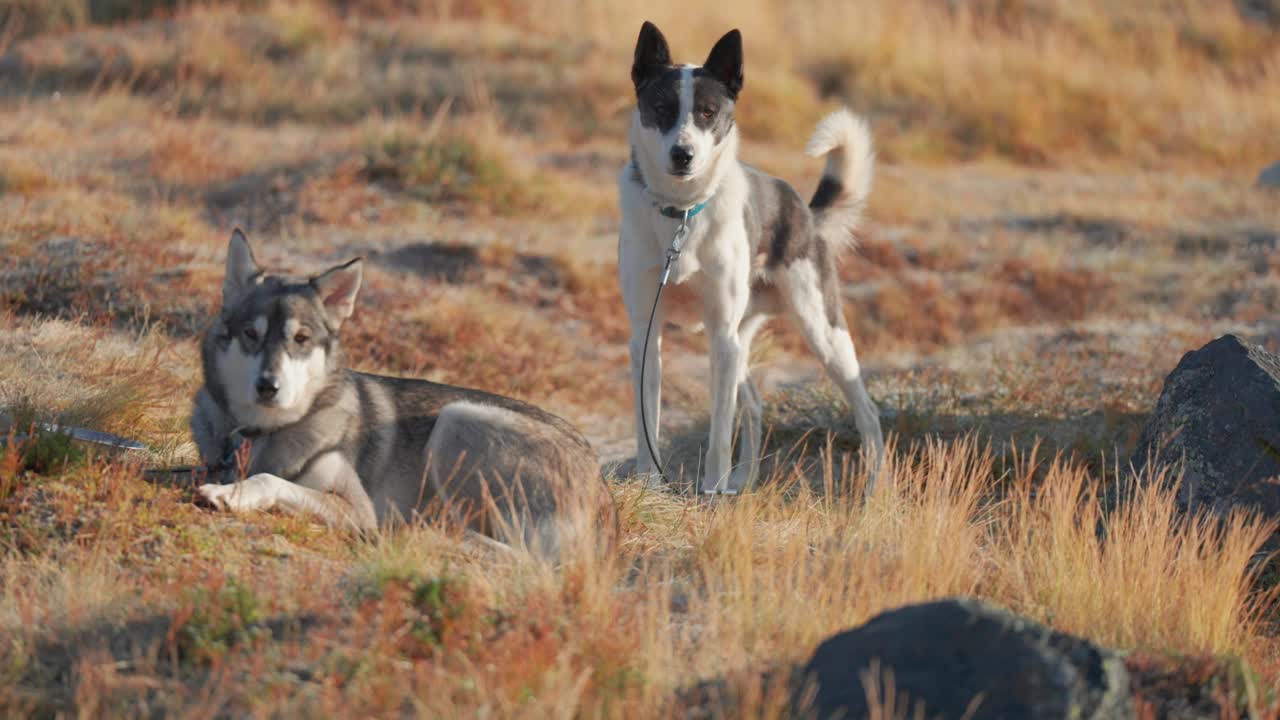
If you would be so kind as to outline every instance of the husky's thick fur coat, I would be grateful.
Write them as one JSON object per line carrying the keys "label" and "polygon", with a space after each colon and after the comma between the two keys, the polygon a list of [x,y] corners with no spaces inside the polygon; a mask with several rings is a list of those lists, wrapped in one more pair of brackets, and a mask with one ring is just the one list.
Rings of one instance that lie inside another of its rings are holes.
{"label": "husky's thick fur coat", "polygon": [[523,402],[474,390],[417,380],[377,376],[343,368],[338,332],[352,314],[363,274],[358,259],[314,277],[297,279],[267,274],[260,269],[244,236],[237,229],[229,244],[222,310],[203,339],[202,354],[205,384],[197,394],[191,423],[193,434],[206,463],[225,457],[231,436],[238,434],[252,439],[246,478],[233,484],[207,484],[199,488],[200,496],[217,507],[237,511],[273,508],[314,515],[332,524],[367,530],[390,520],[412,520],[436,500],[451,518],[464,521],[469,529],[508,543],[522,542],[555,552],[566,530],[608,533],[615,526],[614,511],[593,450],[583,436],[565,420]]}
{"label": "husky's thick fur coat", "polygon": [[[636,404],[637,468],[642,474],[655,471],[644,436],[644,424],[657,447],[661,375],[660,347],[663,307],[658,306],[647,350],[644,341],[666,253],[687,209],[689,232],[671,271],[671,283],[690,283],[701,299],[711,358],[711,396],[710,435],[701,486],[704,493],[736,492],[751,484],[759,470],[762,401],[748,374],[750,342],[769,315],[782,311],[790,315],[852,407],[856,426],[872,463],[871,479],[877,475],[884,447],[877,409],[866,391],[841,304],[835,262],[838,254],[851,245],[871,183],[874,160],[869,130],[863,120],[842,109],[821,121],[806,151],[812,156],[826,156],[824,175],[808,207],[790,185],[739,162],[734,109],[744,82],[742,39],[737,29],[720,38],[702,66],[674,65],[667,42],[656,26],[646,22],[640,31],[631,72],[637,99],[630,131],[631,158],[617,178],[623,217],[618,250],[620,279],[631,328],[631,365]],[[734,420],[741,411],[738,468],[729,472]]]}

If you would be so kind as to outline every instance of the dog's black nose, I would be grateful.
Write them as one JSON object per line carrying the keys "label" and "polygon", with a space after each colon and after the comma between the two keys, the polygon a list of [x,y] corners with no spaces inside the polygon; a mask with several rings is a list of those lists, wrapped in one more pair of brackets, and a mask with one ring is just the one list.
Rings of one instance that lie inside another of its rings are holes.
{"label": "dog's black nose", "polygon": [[688,169],[693,158],[693,153],[691,147],[680,145],[672,146],[670,153],[673,169],[678,170],[684,170]]}
{"label": "dog's black nose", "polygon": [[266,375],[262,375],[258,380],[256,384],[256,391],[259,399],[264,401],[274,399],[279,390],[279,382],[274,376]]}

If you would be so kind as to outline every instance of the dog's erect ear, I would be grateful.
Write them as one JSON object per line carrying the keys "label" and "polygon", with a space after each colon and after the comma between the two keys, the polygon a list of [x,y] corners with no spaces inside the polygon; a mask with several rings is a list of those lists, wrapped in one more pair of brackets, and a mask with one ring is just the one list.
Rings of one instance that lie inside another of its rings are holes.
{"label": "dog's erect ear", "polygon": [[362,258],[356,258],[343,265],[337,266],[316,277],[312,278],[310,282],[317,292],[328,315],[336,328],[354,312],[355,301],[362,282]]}
{"label": "dog's erect ear", "polygon": [[223,307],[228,308],[239,294],[252,283],[254,278],[260,275],[261,271],[254,257],[246,237],[240,229],[236,228],[233,232],[229,243],[223,287]]}
{"label": "dog's erect ear", "polygon": [[732,99],[736,100],[744,82],[744,60],[741,33],[736,28],[727,33],[715,44],[703,66],[704,71],[725,85]]}
{"label": "dog's erect ear", "polygon": [[631,74],[636,90],[639,91],[657,73],[671,65],[671,57],[668,43],[659,29],[650,22],[646,21],[642,26],[636,46]]}

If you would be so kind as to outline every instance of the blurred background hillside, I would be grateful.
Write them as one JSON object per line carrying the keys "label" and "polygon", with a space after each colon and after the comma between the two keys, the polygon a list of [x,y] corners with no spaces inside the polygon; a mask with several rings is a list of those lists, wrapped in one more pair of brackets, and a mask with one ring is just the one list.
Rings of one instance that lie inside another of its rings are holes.
{"label": "blurred background hillside", "polygon": [[[626,118],[627,57],[642,19],[662,26],[682,60],[699,61],[711,35],[738,26],[746,36],[748,88],[742,125],[748,138],[800,143],[827,102],[839,98],[876,118],[883,155],[888,160],[941,162],[991,157],[1029,165],[1079,166],[1112,162],[1147,167],[1256,170],[1261,158],[1280,158],[1278,63],[1280,8],[1273,0],[1150,0],[1138,3],[1036,0],[817,0],[801,3],[761,0],[734,3],[600,3],[583,0],[333,0],[137,0],[0,0],[0,21],[10,51],[6,71],[24,73],[31,86],[68,92],[117,85],[173,104],[182,111],[250,123],[348,123],[374,112],[398,112],[465,95],[467,83],[483,83],[503,123],[522,131],[578,138],[618,136]],[[478,98],[456,104],[454,112],[473,110]],[[93,29],[72,43],[66,33]]]}

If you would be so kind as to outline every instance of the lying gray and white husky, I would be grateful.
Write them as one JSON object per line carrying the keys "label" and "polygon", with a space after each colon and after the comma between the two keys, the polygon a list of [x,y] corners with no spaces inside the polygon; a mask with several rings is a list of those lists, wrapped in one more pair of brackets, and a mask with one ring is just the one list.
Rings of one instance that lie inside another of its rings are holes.
{"label": "lying gray and white husky", "polygon": [[247,471],[238,483],[201,485],[199,495],[217,508],[240,511],[274,508],[316,516],[329,523],[365,530],[394,519],[411,520],[435,499],[452,518],[465,522],[468,529],[508,543],[522,542],[555,551],[567,530],[607,533],[615,527],[614,510],[591,445],[570,423],[521,401],[473,390],[418,380],[371,375],[343,368],[338,331],[352,313],[363,275],[360,258],[310,278],[290,278],[265,273],[258,265],[244,235],[236,229],[229,243],[222,309],[203,339],[202,356],[205,383],[196,396],[190,427],[205,462],[217,464],[234,451],[241,437],[250,439]]}

